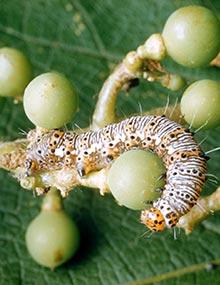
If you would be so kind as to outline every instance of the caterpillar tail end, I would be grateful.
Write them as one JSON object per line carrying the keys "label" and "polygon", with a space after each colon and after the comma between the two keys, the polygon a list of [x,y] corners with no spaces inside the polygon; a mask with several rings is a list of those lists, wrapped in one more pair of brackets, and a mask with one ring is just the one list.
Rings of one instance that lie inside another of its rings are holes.
{"label": "caterpillar tail end", "polygon": [[165,229],[166,225],[163,215],[159,209],[153,207],[147,210],[143,210],[141,213],[141,223],[142,223],[152,231],[157,232],[161,232]]}

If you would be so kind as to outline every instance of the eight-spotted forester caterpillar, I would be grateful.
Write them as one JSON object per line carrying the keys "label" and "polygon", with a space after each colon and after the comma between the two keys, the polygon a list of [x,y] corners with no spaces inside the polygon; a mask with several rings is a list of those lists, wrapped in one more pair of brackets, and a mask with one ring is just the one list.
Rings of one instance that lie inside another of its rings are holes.
{"label": "eight-spotted forester caterpillar", "polygon": [[149,150],[153,151],[162,158],[166,168],[166,183],[161,196],[158,200],[153,202],[153,207],[147,210],[143,210],[141,214],[141,221],[153,231],[161,231],[166,227],[170,228],[176,225],[180,217],[185,214],[196,204],[205,181],[206,171],[206,158],[200,147],[195,141],[191,132],[177,123],[170,120],[164,116],[134,116],[118,123],[112,124],[96,131],[90,131],[80,134],[76,134],[72,132],[65,132],[61,130],[51,130],[39,136],[36,131],[31,131],[28,136],[30,142],[27,151],[26,165],[27,175],[37,171],[61,169],[66,166],[76,168],[80,176],[87,175],[89,172],[98,170],[105,167],[122,153],[135,148]]}

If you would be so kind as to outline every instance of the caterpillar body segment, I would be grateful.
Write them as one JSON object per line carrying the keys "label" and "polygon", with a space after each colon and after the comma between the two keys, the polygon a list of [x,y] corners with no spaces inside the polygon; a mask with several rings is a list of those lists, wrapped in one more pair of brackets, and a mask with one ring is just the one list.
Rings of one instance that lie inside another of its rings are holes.
{"label": "caterpillar body segment", "polygon": [[80,176],[84,176],[93,171],[96,171],[106,167],[111,161],[115,159],[123,152],[133,149],[153,150],[164,162],[166,169],[166,182],[160,198],[153,202],[153,206],[151,209],[143,210],[141,214],[141,222],[143,223],[153,231],[162,231],[166,227],[170,228],[176,225],[180,217],[185,214],[196,204],[205,181],[206,169],[206,158],[199,145],[195,141],[191,132],[177,123],[170,120],[164,116],[134,116],[118,123],[109,125],[102,129],[95,131],[89,131],[78,135],[72,132],[65,132],[61,130],[52,130],[42,134],[32,133],[29,137],[30,142],[28,147],[26,163],[27,173],[30,174],[35,171],[39,171],[60,169],[67,166],[77,170]]}

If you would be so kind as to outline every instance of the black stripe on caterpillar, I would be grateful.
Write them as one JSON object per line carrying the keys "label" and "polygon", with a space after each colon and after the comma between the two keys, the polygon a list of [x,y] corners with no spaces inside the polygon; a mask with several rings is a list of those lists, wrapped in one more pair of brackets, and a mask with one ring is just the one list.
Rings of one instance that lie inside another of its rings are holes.
{"label": "black stripe on caterpillar", "polygon": [[161,157],[166,167],[166,182],[160,198],[153,202],[153,206],[151,209],[143,210],[141,214],[141,222],[153,231],[161,231],[166,227],[170,228],[176,225],[180,217],[185,214],[196,204],[205,181],[206,175],[206,158],[199,145],[195,141],[191,132],[177,123],[170,120],[164,116],[134,116],[118,123],[112,124],[96,131],[90,131],[80,134],[76,134],[72,132],[65,132],[61,130],[52,130],[40,135],[35,131],[31,131],[28,136],[30,142],[27,151],[26,168],[29,175],[35,171],[51,170],[60,169],[66,166],[72,168],[76,168],[80,176],[87,175],[89,172],[99,170],[105,167],[122,153],[135,148],[147,150],[151,150]]}

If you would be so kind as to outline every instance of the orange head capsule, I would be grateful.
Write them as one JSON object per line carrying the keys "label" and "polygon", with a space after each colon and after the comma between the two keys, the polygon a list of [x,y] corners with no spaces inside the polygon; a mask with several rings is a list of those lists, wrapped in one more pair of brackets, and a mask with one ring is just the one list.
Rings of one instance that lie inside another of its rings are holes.
{"label": "orange head capsule", "polygon": [[143,210],[141,213],[141,222],[147,226],[150,230],[156,232],[160,232],[164,230],[165,226],[165,220],[163,216],[163,215],[159,209],[153,207],[147,210]]}

